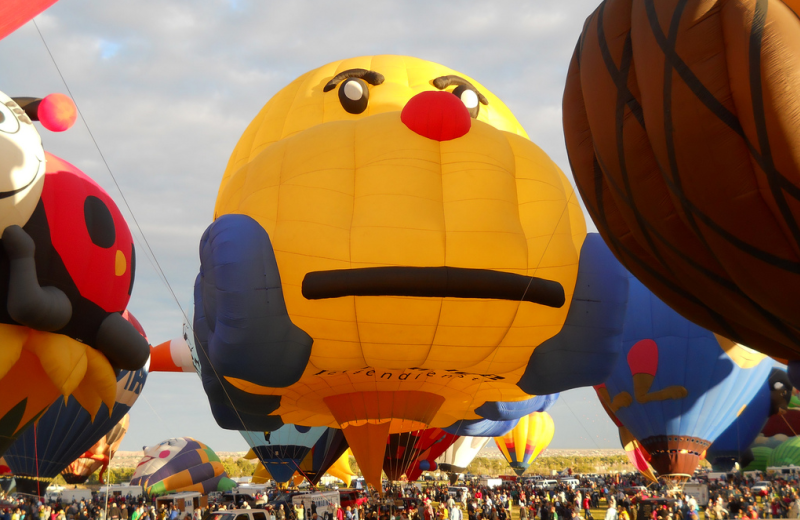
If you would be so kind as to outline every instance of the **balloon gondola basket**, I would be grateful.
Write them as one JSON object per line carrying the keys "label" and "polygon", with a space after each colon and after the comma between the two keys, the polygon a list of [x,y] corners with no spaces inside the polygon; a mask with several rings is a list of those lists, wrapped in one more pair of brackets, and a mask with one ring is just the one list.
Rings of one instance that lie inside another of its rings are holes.
{"label": "balloon gondola basket", "polygon": [[659,480],[663,481],[667,488],[667,494],[678,494],[683,492],[684,485],[691,477],[691,475],[685,474],[668,474],[664,475],[659,475]]}
{"label": "balloon gondola basket", "polygon": [[30,476],[18,475],[14,476],[16,483],[16,493],[21,494],[39,497],[45,497],[47,487],[52,483],[52,479],[46,478],[39,478]]}

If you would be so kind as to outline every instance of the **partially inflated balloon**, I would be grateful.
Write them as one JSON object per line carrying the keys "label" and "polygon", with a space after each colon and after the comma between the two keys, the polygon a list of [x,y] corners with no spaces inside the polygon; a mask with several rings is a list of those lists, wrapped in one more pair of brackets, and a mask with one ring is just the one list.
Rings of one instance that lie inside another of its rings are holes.
{"label": "partially inflated balloon", "polygon": [[754,397],[738,415],[734,421],[718,436],[707,450],[706,459],[711,463],[714,470],[727,472],[734,469],[734,463],[739,461],[761,431],[767,421],[770,411],[770,399],[771,389],[768,379],[758,391]]}
{"label": "partially inflated balloon", "polygon": [[628,429],[622,426],[619,429],[620,442],[630,463],[646,478],[652,482],[658,482],[654,474],[652,469],[649,464],[650,455]]}
{"label": "partially inflated balloon", "polygon": [[81,456],[64,469],[61,474],[67,484],[84,484],[94,472],[100,469],[98,479],[101,484],[105,483],[104,474],[121,443],[128,429],[130,417],[126,414],[123,419]]}
{"label": "partially inflated balloon", "polygon": [[665,1],[637,0],[630,2],[603,1],[586,22],[570,66],[563,101],[563,118],[567,149],[576,182],[594,223],[621,262],[669,305],[689,319],[721,335],[782,359],[800,359],[800,302],[794,296],[800,289],[800,134],[795,130],[800,124],[800,24],[798,3],[775,0],[713,0]]}
{"label": "partially inflated balloon", "polygon": [[767,468],[769,465],[769,460],[770,456],[774,449],[766,446],[756,446],[751,448],[753,460],[742,469],[742,471],[759,471],[766,473]]}
{"label": "partially inflated balloon", "polygon": [[[458,438],[436,461],[439,469],[451,475],[455,475],[466,471],[467,467],[489,441],[490,437],[478,437],[464,436]],[[451,483],[456,482],[453,479]]]}
{"label": "partially inflated balloon", "polygon": [[141,487],[148,496],[156,496],[187,491],[194,491],[207,494],[213,491],[228,491],[237,485],[229,478],[224,470],[219,458],[208,446],[190,437],[182,437],[167,440],[155,446],[145,448],[143,457],[139,462],[129,484]]}
{"label": "partially inflated balloon", "polygon": [[294,473],[300,469],[300,465],[303,460],[319,440],[330,429],[323,427],[304,427],[291,424],[287,424],[276,430],[269,432],[256,432],[244,431],[240,432],[250,447],[252,452],[262,463],[273,477],[276,482],[285,483],[289,481]]}
{"label": "partially inflated balloon", "polygon": [[313,485],[317,485],[321,478],[348,450],[348,445],[346,440],[342,431],[334,428],[327,428],[313,446],[300,464],[298,471]]}
{"label": "partially inflated balloon", "polygon": [[767,463],[768,467],[779,466],[800,466],[800,437],[792,437],[781,444],[770,453]]}
{"label": "partially inflated balloon", "polygon": [[352,480],[356,475],[351,468],[349,459],[352,455],[352,453],[349,449],[338,458],[328,469],[328,473],[344,482],[346,487],[350,487]]}
{"label": "partially inflated balloon", "polygon": [[529,466],[550,443],[554,434],[554,424],[550,415],[546,412],[535,412],[520,419],[516,427],[504,436],[495,438],[495,442],[514,472],[520,477]]}
{"label": "partially inflated balloon", "polygon": [[596,388],[605,405],[634,436],[651,456],[650,463],[660,476],[683,480],[692,475],[701,455],[718,436],[733,422],[746,404],[752,401],[756,393],[765,387],[771,370],[771,360],[759,353],[730,341],[696,325],[677,314],[632,276],[629,280],[629,304],[623,332],[623,352],[614,371],[603,387]]}
{"label": "partially inflated balloon", "polygon": [[435,459],[455,441],[457,437],[437,428],[432,428],[419,431],[397,434],[390,434],[387,443],[383,464],[383,469],[388,478],[393,481],[400,480],[401,476],[405,475],[409,481],[417,480],[423,471],[429,471],[434,470]]}

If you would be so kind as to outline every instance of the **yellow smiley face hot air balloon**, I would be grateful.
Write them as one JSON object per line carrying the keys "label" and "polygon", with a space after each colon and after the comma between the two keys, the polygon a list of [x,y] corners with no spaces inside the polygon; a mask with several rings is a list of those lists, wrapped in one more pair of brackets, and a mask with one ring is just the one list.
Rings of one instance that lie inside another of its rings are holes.
{"label": "yellow smiley face hot air balloon", "polygon": [[[373,443],[373,457],[363,450],[367,438],[482,418],[478,409],[487,403],[522,400],[601,379],[617,348],[599,331],[615,327],[615,315],[602,313],[626,300],[609,297],[621,271],[600,240],[587,239],[583,217],[570,183],[550,158],[529,139],[508,108],[481,84],[463,74],[431,62],[404,56],[369,56],[334,62],[305,74],[277,93],[249,125],[233,152],[220,187],[214,218],[200,244],[201,270],[196,282],[194,323],[201,376],[218,424],[226,428],[265,431],[285,423],[343,428],[363,471],[370,456],[379,470],[385,443]],[[576,341],[590,329],[597,341]],[[601,317],[582,329],[581,318]]]}

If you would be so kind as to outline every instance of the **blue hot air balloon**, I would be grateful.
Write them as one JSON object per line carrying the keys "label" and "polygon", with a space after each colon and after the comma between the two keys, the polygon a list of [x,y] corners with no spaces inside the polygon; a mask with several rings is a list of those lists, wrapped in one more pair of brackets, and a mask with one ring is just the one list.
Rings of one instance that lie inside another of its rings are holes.
{"label": "blue hot air balloon", "polygon": [[677,481],[692,475],[700,456],[736,418],[738,413],[765,387],[772,367],[771,360],[759,353],[719,336],[690,322],[668,307],[635,278],[630,275],[628,305],[622,335],[623,351],[609,379],[597,389],[602,400],[639,441],[652,457],[650,463],[660,475]]}
{"label": "blue hot air balloon", "polygon": [[760,388],[753,399],[724,432],[716,439],[708,450],[706,458],[711,464],[715,471],[729,471],[733,469],[735,462],[739,462],[743,466],[742,462],[752,460],[753,455],[749,448],[766,424],[769,417],[787,409],[792,395],[792,386],[785,371],[774,366],[765,385]]}
{"label": "blue hot air balloon", "polygon": [[301,464],[299,471],[312,485],[316,485],[325,473],[347,450],[349,446],[342,430],[333,428],[326,428],[325,431],[311,449]]}
{"label": "blue hot air balloon", "polygon": [[311,449],[327,431],[328,427],[305,427],[292,424],[286,424],[274,431],[266,432],[240,431],[254,453],[266,468],[276,482],[283,483],[288,482],[296,471],[301,470],[301,463]]}

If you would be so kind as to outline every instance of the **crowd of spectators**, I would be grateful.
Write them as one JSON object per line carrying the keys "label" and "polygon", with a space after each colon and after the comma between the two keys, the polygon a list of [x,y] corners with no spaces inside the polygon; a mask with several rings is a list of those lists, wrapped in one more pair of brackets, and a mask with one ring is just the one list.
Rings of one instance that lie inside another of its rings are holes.
{"label": "crowd of spectators", "polygon": [[[314,502],[294,504],[273,494],[267,504],[254,506],[265,509],[267,520],[513,520],[671,520],[715,520],[773,518],[800,518],[799,483],[794,479],[775,478],[764,482],[732,475],[729,479],[708,483],[708,502],[700,504],[697,497],[672,487],[643,482],[641,476],[606,475],[580,478],[577,486],[560,483],[545,488],[534,479],[506,480],[501,486],[493,487],[468,483],[462,486],[432,485],[386,485],[381,496],[375,493],[362,503],[341,507],[335,505],[318,512]],[[171,503],[158,506],[142,498],[117,497],[107,502],[98,498],[63,503],[59,500],[47,501],[34,497],[17,496],[0,502],[0,520],[209,520],[212,513],[238,507],[250,509],[249,503],[225,505],[211,501],[209,507],[197,508],[189,519]],[[595,517],[601,510],[603,519]]]}

